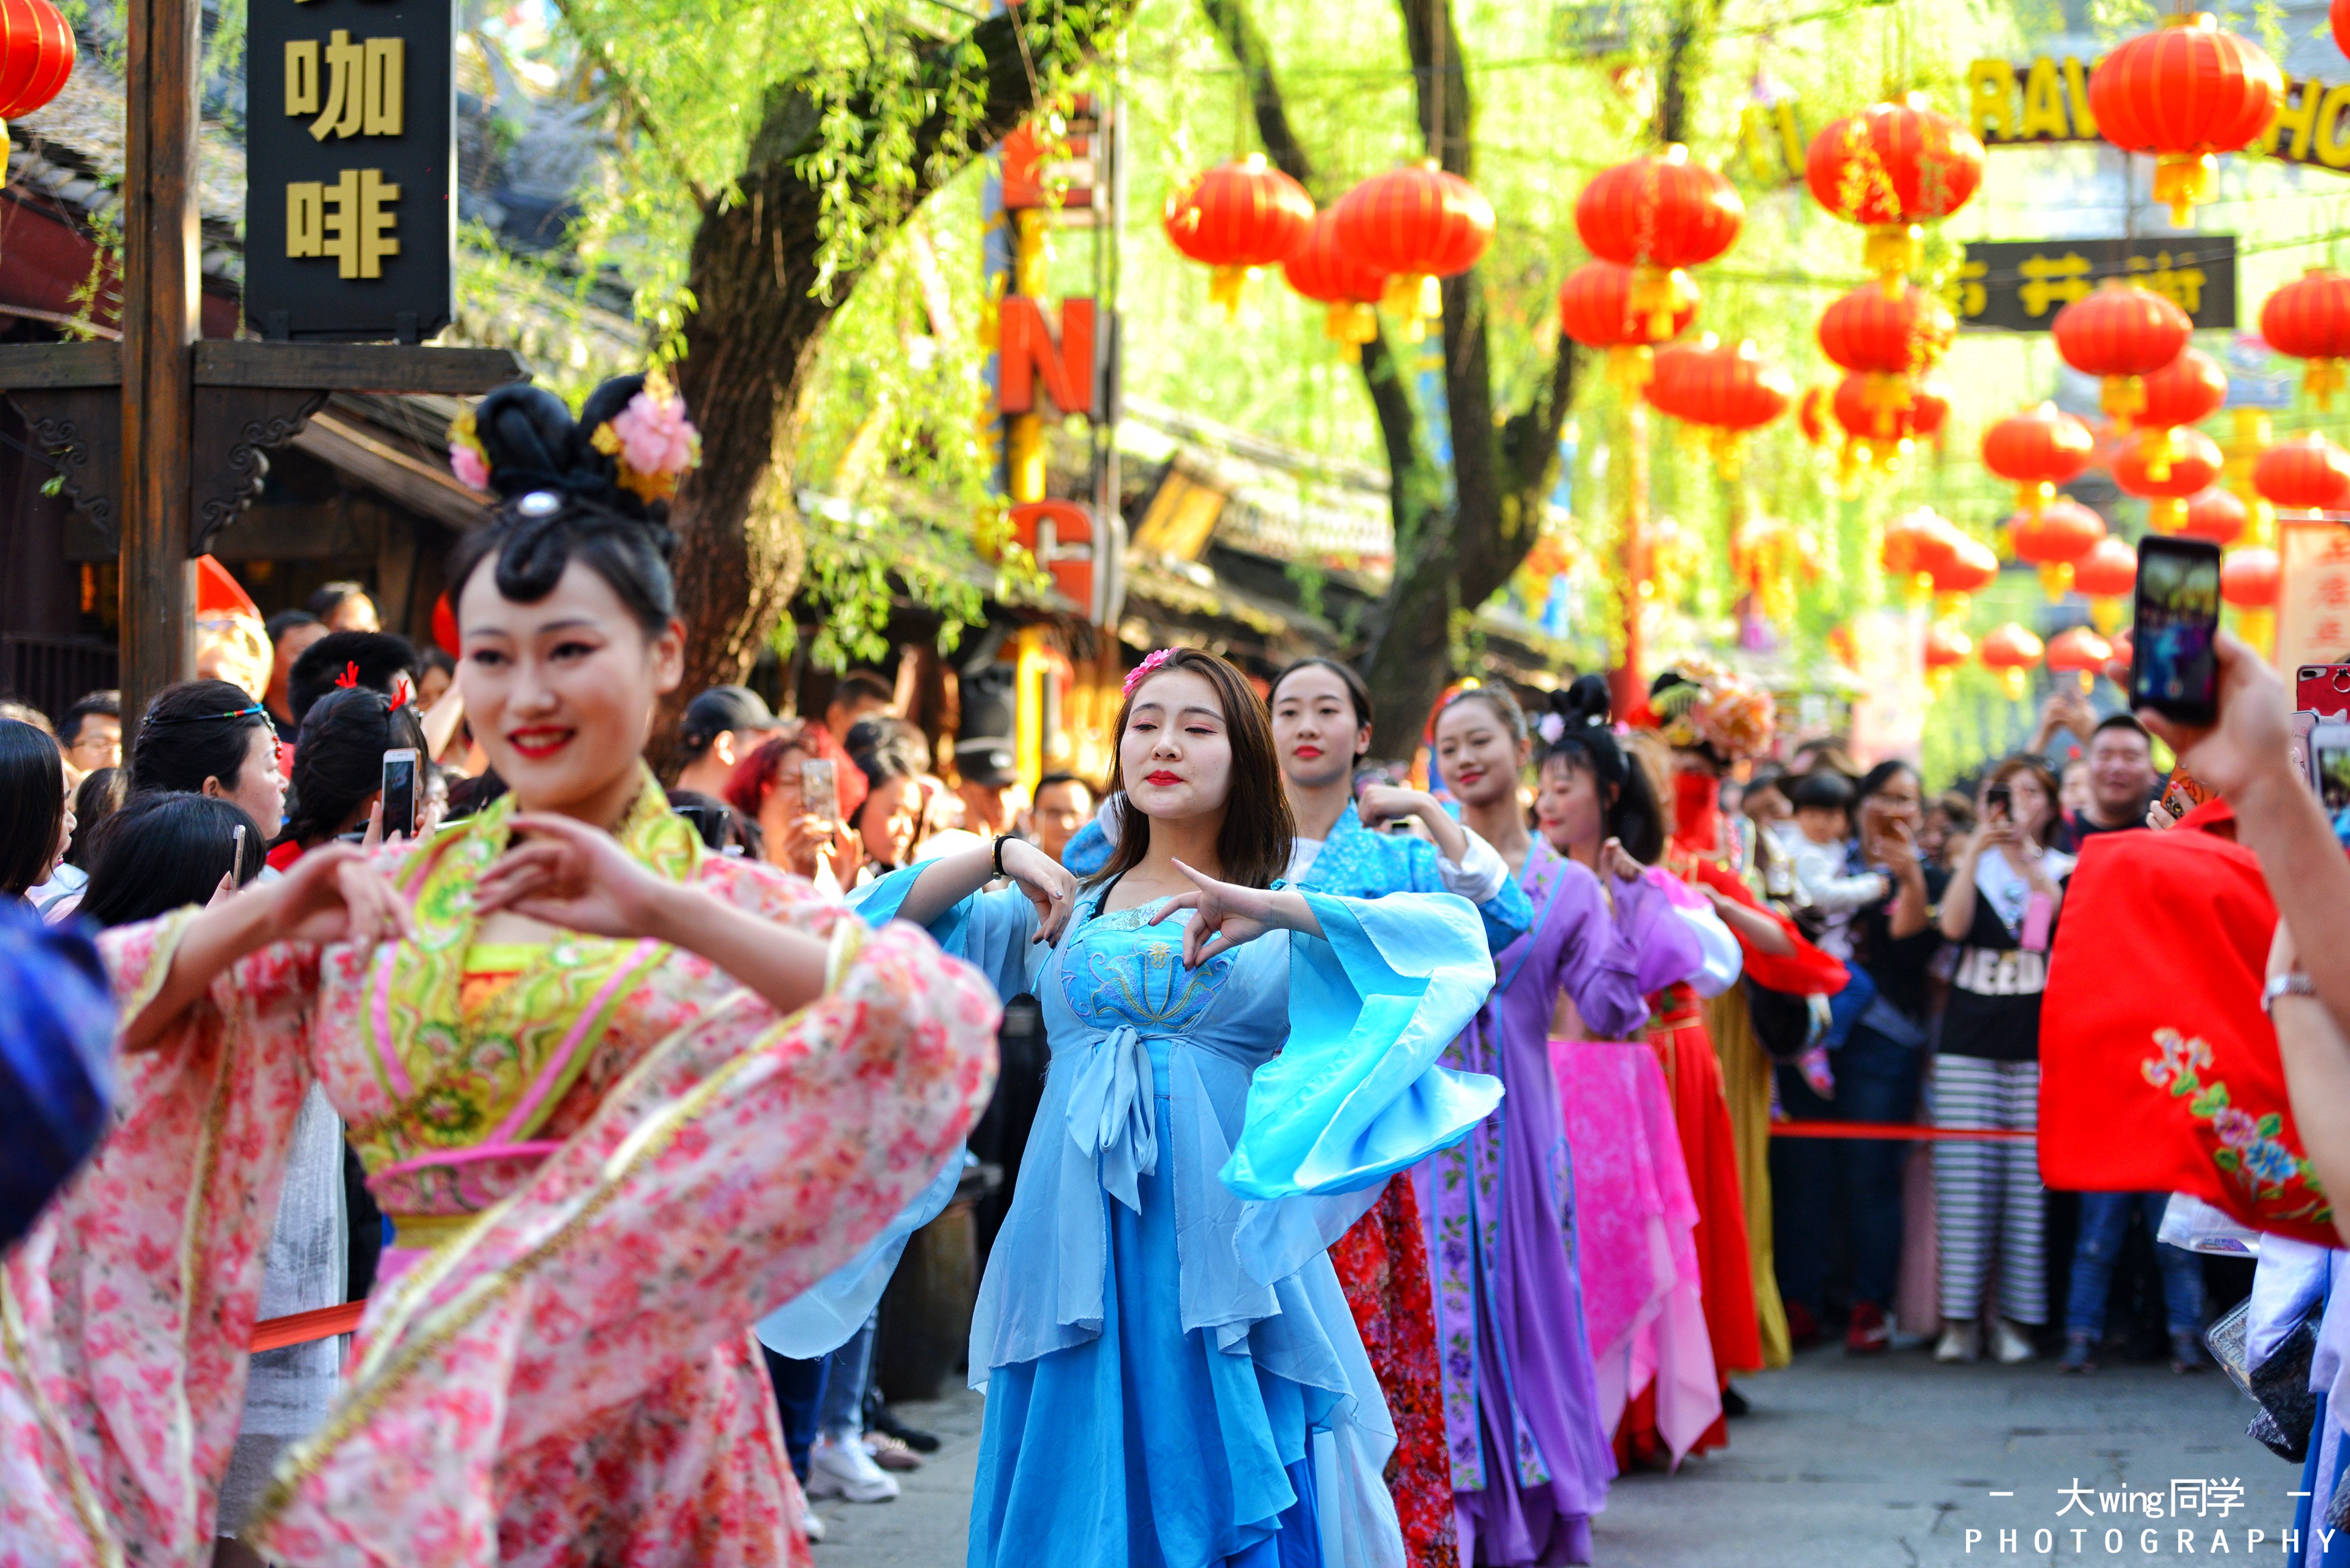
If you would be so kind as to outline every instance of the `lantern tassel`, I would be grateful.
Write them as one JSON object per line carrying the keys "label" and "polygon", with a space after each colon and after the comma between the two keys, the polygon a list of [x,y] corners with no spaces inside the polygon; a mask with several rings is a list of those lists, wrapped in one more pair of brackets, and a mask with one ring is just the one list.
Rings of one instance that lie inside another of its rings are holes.
{"label": "lantern tassel", "polygon": [[2009,665],[2001,671],[2002,690],[2011,701],[2021,702],[2028,692],[2028,677],[2025,670]]}
{"label": "lantern tassel", "polygon": [[2043,481],[2034,483],[2021,483],[2018,486],[2018,509],[2035,519],[2043,514],[2045,507],[2054,501],[2056,492],[2053,483]]}
{"label": "lantern tassel", "polygon": [[2152,187],[2152,195],[2157,203],[2169,206],[2174,224],[2184,229],[2190,224],[2195,205],[2210,201],[2217,171],[2216,158],[2210,154],[2167,152],[2158,155]]}
{"label": "lantern tassel", "polygon": [[2187,502],[2178,498],[2156,498],[2148,501],[2148,521],[2151,527],[2162,534],[2178,534],[2187,522]]}
{"label": "lantern tassel", "polygon": [[2113,419],[2115,434],[2125,435],[2130,432],[2132,418],[2146,408],[2146,396],[2143,378],[2136,376],[2106,376],[2101,382],[2101,407]]}
{"label": "lantern tassel", "polygon": [[1325,338],[1338,344],[1343,359],[1348,363],[1359,363],[1361,346],[1375,340],[1378,333],[1376,311],[1368,304],[1348,301],[1336,301],[1329,304],[1326,312]]}
{"label": "lantern tassel", "polygon": [[2303,390],[2321,410],[2330,411],[2334,398],[2345,388],[2345,362],[2337,358],[2315,358],[2309,361],[2303,381]]}
{"label": "lantern tassel", "polygon": [[2114,597],[2100,597],[2092,598],[2090,606],[2092,620],[2100,634],[2110,639],[2119,628],[2125,617],[2126,606],[2121,598]]}
{"label": "lantern tassel", "polygon": [[1880,439],[1891,439],[1897,432],[1896,416],[1915,408],[1912,387],[1907,378],[1872,372],[1864,380],[1863,405],[1872,411],[1872,432]]}
{"label": "lantern tassel", "polygon": [[1654,380],[1654,354],[1649,345],[1613,345],[1606,350],[1605,375],[1607,382],[1628,396],[1637,394]]}
{"label": "lantern tassel", "polygon": [[2043,562],[2037,568],[2037,574],[2046,597],[2051,604],[2060,604],[2070,593],[2074,576],[2074,566],[2069,562]]}
{"label": "lantern tassel", "polygon": [[1236,319],[1240,307],[1243,290],[1253,268],[1217,265],[1211,271],[1210,300],[1223,308],[1228,321]]}
{"label": "lantern tassel", "polygon": [[2174,462],[2178,454],[2174,429],[2161,426],[2150,431],[2141,449],[2144,454],[2146,473],[2148,480],[2158,483],[2167,483],[2170,477]]}
{"label": "lantern tassel", "polygon": [[1917,225],[1875,225],[1867,228],[1864,247],[1864,267],[1878,277],[1887,298],[1898,301],[1903,296],[1907,275],[1917,269],[1922,258],[1922,231]]}
{"label": "lantern tassel", "polygon": [[1627,317],[1642,318],[1644,336],[1656,342],[1672,337],[1675,313],[1694,293],[1694,286],[1682,270],[1663,268],[1647,262],[1634,266],[1627,293]]}

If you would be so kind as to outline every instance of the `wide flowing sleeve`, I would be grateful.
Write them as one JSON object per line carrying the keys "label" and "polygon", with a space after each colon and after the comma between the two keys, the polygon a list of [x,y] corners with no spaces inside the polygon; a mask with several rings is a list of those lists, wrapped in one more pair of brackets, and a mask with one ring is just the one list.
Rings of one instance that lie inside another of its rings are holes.
{"label": "wide flowing sleeve", "polygon": [[[237,1431],[266,1246],[297,1113],[311,1078],[308,1032],[321,960],[317,950],[276,945],[238,961],[152,1047],[121,1059],[118,1119],[104,1146],[6,1262],[0,1296],[0,1538],[88,1543],[88,1561],[195,1562],[209,1552],[218,1489]],[[196,909],[104,932],[99,942],[120,1018],[135,1020],[159,992]],[[338,948],[328,961],[359,961]]]}
{"label": "wide flowing sleeve", "polygon": [[1320,939],[1292,936],[1290,1033],[1282,1054],[1258,1069],[1250,1084],[1242,1134],[1219,1174],[1232,1191],[1253,1200],[1361,1191],[1459,1139],[1500,1104],[1501,1084],[1486,1075],[1456,1073],[1437,1065],[1439,1055],[1476,1014],[1493,985],[1494,972],[1481,919],[1467,901],[1445,894],[1397,894],[1368,900],[1305,893],[1324,933]]}
{"label": "wide flowing sleeve", "polygon": [[1689,981],[1700,997],[1711,998],[1722,994],[1738,982],[1743,969],[1742,945],[1710,903],[1687,883],[1658,867],[1650,867],[1642,879],[1654,885],[1696,939],[1700,951],[1700,968]]}
{"label": "wide flowing sleeve", "polygon": [[[1007,998],[1029,990],[1045,949],[1034,940],[1037,928],[1035,906],[1018,888],[973,894],[951,907],[930,923],[926,929],[946,952],[974,966],[993,984],[999,997]],[[862,890],[854,905],[859,916],[876,928],[899,918],[899,911],[925,867],[916,866],[895,871]]]}

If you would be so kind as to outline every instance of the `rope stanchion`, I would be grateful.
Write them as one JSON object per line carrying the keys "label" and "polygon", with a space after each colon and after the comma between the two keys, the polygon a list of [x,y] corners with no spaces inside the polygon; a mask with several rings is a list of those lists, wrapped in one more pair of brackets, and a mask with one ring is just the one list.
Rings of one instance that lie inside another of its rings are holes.
{"label": "rope stanchion", "polygon": [[2012,1129],[1941,1127],[1917,1124],[1898,1124],[1808,1121],[1773,1121],[1769,1127],[1773,1137],[1929,1141],[2029,1142],[2036,1138],[2035,1132]]}
{"label": "rope stanchion", "polygon": [[365,1309],[365,1302],[354,1302],[256,1322],[249,1347],[254,1354],[316,1341],[357,1331]]}

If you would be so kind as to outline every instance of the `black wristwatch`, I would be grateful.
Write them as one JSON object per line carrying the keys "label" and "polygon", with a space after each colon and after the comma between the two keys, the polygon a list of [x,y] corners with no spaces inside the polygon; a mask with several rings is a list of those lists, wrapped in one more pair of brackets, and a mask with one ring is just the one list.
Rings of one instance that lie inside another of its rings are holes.
{"label": "black wristwatch", "polygon": [[993,867],[996,877],[1009,877],[1003,864],[1003,850],[1005,844],[1015,840],[1016,835],[1003,834],[997,836],[994,842],[993,853]]}

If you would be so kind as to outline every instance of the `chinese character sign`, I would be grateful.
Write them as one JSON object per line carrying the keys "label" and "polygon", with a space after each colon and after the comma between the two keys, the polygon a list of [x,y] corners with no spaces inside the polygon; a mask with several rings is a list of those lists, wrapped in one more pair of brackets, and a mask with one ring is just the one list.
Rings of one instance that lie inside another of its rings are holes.
{"label": "chinese character sign", "polygon": [[245,304],[247,325],[270,338],[421,341],[449,324],[452,301],[455,170],[452,0],[250,0],[248,49],[248,175]]}
{"label": "chinese character sign", "polygon": [[2105,278],[2119,277],[2168,297],[2187,313],[2199,329],[2231,329],[2237,325],[2235,236],[2173,234],[2160,237],[1967,243],[1962,261],[1947,286],[1947,303],[1961,325],[2045,332],[2061,308],[2087,296]]}
{"label": "chinese character sign", "polygon": [[2281,521],[2278,529],[2280,576],[2275,664],[2289,683],[2299,666],[2331,664],[2350,656],[2350,529],[2337,524]]}

